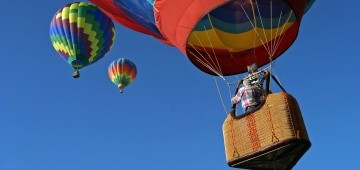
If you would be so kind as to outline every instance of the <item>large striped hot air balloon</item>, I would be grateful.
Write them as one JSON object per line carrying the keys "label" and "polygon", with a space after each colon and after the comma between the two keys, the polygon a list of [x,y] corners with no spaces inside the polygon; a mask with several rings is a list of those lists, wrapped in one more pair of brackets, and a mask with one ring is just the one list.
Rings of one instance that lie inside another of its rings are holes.
{"label": "large striped hot air balloon", "polygon": [[[160,31],[168,40],[188,57],[192,63],[202,71],[211,75],[216,75],[221,77],[225,80],[232,75],[246,72],[253,64],[260,66],[270,64],[288,49],[296,39],[303,16],[315,0],[180,0],[156,0],[154,4],[156,23]],[[234,106],[223,123],[223,130],[226,158],[228,165],[235,168],[252,169],[292,169],[310,147],[311,143],[307,133],[300,109],[295,99],[282,88],[283,92],[270,94],[269,85],[269,78],[267,78],[266,88],[264,96],[265,100],[254,110],[243,114],[236,114],[236,107]],[[260,72],[252,72],[250,68],[248,80]]]}
{"label": "large striped hot air balloon", "polygon": [[121,58],[116,60],[115,60],[109,65],[108,70],[108,74],[111,81],[119,88],[121,93],[122,93],[124,88],[134,81],[136,77],[137,71],[135,64],[131,61],[127,59],[123,58]]}
{"label": "large striped hot air balloon", "polygon": [[94,63],[105,56],[112,46],[115,38],[115,29],[112,20],[101,11],[97,6],[84,2],[75,2],[65,6],[56,12],[50,24],[50,32],[49,32],[51,41],[55,49],[63,59],[75,69],[73,76],[75,78],[79,77],[79,70],[84,67]]}

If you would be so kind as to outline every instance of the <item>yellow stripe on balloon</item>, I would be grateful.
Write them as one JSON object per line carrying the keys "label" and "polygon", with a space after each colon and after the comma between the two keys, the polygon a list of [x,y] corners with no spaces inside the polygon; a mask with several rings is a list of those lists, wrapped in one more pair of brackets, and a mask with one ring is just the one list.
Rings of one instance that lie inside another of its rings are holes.
{"label": "yellow stripe on balloon", "polygon": [[72,56],[76,54],[75,53],[74,50],[69,48],[70,47],[65,44],[60,42],[54,42],[53,45],[56,51],[64,52],[68,54],[70,55],[68,56]]}
{"label": "yellow stripe on balloon", "polygon": [[97,51],[99,48],[98,44],[99,40],[97,39],[96,38],[96,32],[92,30],[92,24],[85,23],[85,18],[81,18],[81,23],[84,23],[80,27],[84,29],[84,33],[88,35],[88,39],[91,43],[90,48],[91,46],[92,51],[90,53],[89,62],[92,62],[96,56],[97,52]]}
{"label": "yellow stripe on balloon", "polygon": [[56,19],[58,19],[60,16],[62,19],[63,20],[68,19],[69,16],[68,15],[70,8],[68,7],[64,7],[66,8],[63,8],[61,13],[59,13],[56,15]]}
{"label": "yellow stripe on balloon", "polygon": [[93,41],[91,45],[92,49],[93,49],[90,54],[91,55],[89,59],[89,62],[92,62],[96,56],[96,55],[98,52],[99,47],[98,44],[99,40],[97,39],[93,39]]}
{"label": "yellow stripe on balloon", "polygon": [[281,27],[273,29],[256,28],[243,33],[236,34],[230,33],[225,32],[215,28],[205,31],[193,31],[188,39],[188,43],[195,46],[201,46],[209,48],[220,49],[226,49],[232,52],[237,52],[246,50],[261,46],[279,37],[283,33],[293,25],[293,21],[285,24]]}
{"label": "yellow stripe on balloon", "polygon": [[79,5],[77,6],[88,6],[90,4],[86,2],[81,2],[77,4]]}

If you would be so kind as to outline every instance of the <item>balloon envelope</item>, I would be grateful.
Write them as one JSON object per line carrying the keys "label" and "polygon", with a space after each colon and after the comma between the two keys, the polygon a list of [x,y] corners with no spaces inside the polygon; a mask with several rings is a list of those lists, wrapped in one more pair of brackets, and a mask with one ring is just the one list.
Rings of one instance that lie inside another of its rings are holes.
{"label": "balloon envelope", "polygon": [[278,57],[289,48],[296,39],[302,17],[306,10],[310,7],[314,0],[239,0],[235,1],[229,0],[183,0],[180,4],[173,0],[156,0],[154,5],[156,9],[155,14],[157,21],[157,26],[168,39],[173,44],[183,52],[191,61],[196,66],[201,70],[212,75],[231,75],[241,73],[247,71],[247,66],[254,63],[260,66],[267,64]]}
{"label": "balloon envelope", "polygon": [[105,56],[105,55],[112,47],[115,37],[115,29],[112,20],[107,16],[97,7],[86,2],[78,2],[76,3],[72,3],[65,6],[55,13],[50,25],[50,38],[54,48],[64,60],[68,62],[76,71],[97,61]]}
{"label": "balloon envelope", "polygon": [[98,6],[111,18],[117,22],[131,29],[145,34],[150,35],[167,44],[170,45],[166,37],[164,37],[157,27],[155,23],[154,13],[154,9],[153,5],[155,0],[89,0]]}

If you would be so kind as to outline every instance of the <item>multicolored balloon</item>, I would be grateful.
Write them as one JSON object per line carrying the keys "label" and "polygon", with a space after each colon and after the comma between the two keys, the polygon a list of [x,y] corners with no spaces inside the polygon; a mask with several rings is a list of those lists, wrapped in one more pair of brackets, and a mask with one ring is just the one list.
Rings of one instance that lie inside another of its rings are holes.
{"label": "multicolored balloon", "polygon": [[52,20],[50,26],[50,32],[49,32],[51,41],[55,49],[63,59],[75,69],[73,76],[75,78],[79,77],[79,70],[84,67],[94,63],[105,56],[111,48],[115,39],[115,29],[112,20],[107,16],[96,6],[86,2],[78,2],[69,4],[57,11]]}
{"label": "multicolored balloon", "polygon": [[136,77],[137,71],[135,64],[131,61],[127,59],[123,58],[119,58],[121,59],[115,60],[109,65],[108,70],[108,74],[111,81],[119,88],[121,93],[122,93],[124,88],[134,81]]}
{"label": "multicolored balloon", "polygon": [[153,5],[155,0],[88,0],[91,2],[100,7],[102,11],[115,21],[133,30],[152,36],[157,39],[165,43],[166,44],[171,45],[169,41],[162,34],[158,29],[155,22],[154,13],[154,9]]}
{"label": "multicolored balloon", "polygon": [[182,0],[181,2],[174,0],[156,0],[154,5],[156,22],[159,29],[166,38],[175,46],[179,49],[189,58],[191,62],[201,70],[212,75],[230,75],[242,73],[247,71],[247,66],[256,63],[259,67],[267,64],[276,59],[290,47],[297,37],[302,17],[309,8],[313,4],[314,0],[210,0]]}

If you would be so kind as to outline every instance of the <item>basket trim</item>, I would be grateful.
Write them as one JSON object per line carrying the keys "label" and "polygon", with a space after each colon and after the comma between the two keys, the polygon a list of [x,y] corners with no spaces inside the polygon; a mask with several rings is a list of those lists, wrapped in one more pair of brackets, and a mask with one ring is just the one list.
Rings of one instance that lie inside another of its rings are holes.
{"label": "basket trim", "polygon": [[293,167],[298,161],[306,152],[311,146],[311,142],[307,140],[303,139],[295,138],[291,138],[293,139],[282,140],[284,141],[279,142],[265,148],[263,148],[260,150],[253,152],[250,153],[241,157],[239,157],[230,161],[228,161],[228,165],[232,167],[237,167],[241,166],[241,163],[255,158],[259,156],[263,155],[267,153],[275,150],[279,148],[293,143],[297,144],[301,144],[303,145],[305,149],[301,150],[301,152],[299,152],[297,157],[289,166]]}

